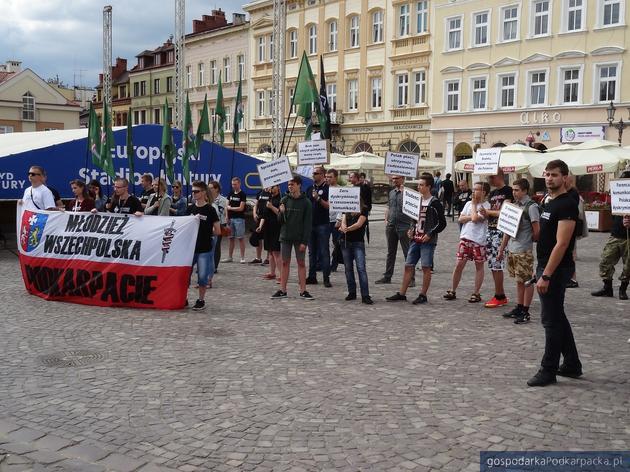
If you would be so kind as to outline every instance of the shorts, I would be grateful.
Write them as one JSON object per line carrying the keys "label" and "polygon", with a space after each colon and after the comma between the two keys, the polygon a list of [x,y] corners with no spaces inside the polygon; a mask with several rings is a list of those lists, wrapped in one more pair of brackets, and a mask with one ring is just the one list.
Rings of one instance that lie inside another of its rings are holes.
{"label": "shorts", "polygon": [[429,268],[433,267],[433,258],[436,244],[430,243],[420,243],[413,241],[409,247],[405,263],[406,266],[411,266],[415,267],[420,260],[421,264],[421,268]]}
{"label": "shorts", "polygon": [[241,218],[234,218],[230,220],[230,224],[231,234],[227,237],[230,239],[242,239],[245,234],[245,220]]}
{"label": "shorts", "polygon": [[199,287],[206,287],[211,276],[210,272],[211,270],[211,262],[214,263],[211,260],[213,256],[212,252],[205,252],[201,253],[194,253],[193,266],[197,264],[198,282]]}
{"label": "shorts", "polygon": [[458,249],[456,256],[457,260],[466,260],[473,261],[476,263],[482,263],[486,261],[486,247],[466,239],[462,239],[459,244]]}
{"label": "shorts", "polygon": [[487,238],[487,246],[486,244],[487,254],[488,266],[491,271],[503,271],[505,268],[505,259],[498,260],[497,258],[500,245],[501,245],[503,234],[502,232],[496,229],[488,229]]}
{"label": "shorts", "polygon": [[530,251],[523,253],[508,253],[507,260],[507,268],[510,277],[515,278],[517,282],[522,283],[532,279],[534,267],[534,260],[532,252]]}
{"label": "shorts", "polygon": [[281,242],[281,256],[283,261],[290,260],[291,256],[291,252],[292,248],[294,248],[296,259],[299,261],[304,261],[305,259],[306,250],[302,251],[299,250],[299,246],[303,243],[297,242]]}
{"label": "shorts", "polygon": [[264,244],[264,248],[266,251],[279,252],[281,249],[281,245],[279,240],[280,232],[280,228],[272,227],[268,227],[264,232],[263,238]]}

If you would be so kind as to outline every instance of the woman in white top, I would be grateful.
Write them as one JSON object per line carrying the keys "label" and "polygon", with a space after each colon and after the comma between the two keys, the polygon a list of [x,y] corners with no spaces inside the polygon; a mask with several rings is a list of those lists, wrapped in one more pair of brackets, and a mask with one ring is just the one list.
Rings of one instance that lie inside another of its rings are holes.
{"label": "woman in white top", "polygon": [[151,215],[168,216],[170,213],[172,199],[166,192],[166,184],[164,180],[160,178],[155,178],[152,185],[154,191],[151,195],[143,212],[147,215]]}

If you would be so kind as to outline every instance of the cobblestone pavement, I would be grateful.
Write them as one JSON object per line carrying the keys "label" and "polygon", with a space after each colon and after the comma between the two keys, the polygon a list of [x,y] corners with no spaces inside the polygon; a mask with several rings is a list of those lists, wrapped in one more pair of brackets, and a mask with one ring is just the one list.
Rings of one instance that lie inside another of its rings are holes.
{"label": "cobblestone pavement", "polygon": [[[453,267],[457,225],[451,223],[441,238],[428,305],[418,307],[407,303],[387,304],[383,298],[397,291],[397,285],[373,285],[384,267],[385,250],[382,221],[372,221],[368,259],[370,286],[376,304],[368,307],[357,302],[344,302],[345,282],[342,271],[332,275],[333,288],[313,287],[314,302],[298,300],[296,283],[289,284],[289,300],[269,300],[277,285],[261,279],[264,268],[223,263],[207,298],[211,303],[205,312],[180,311],[164,312],[101,308],[47,301],[25,294],[15,254],[0,250],[0,471],[196,471],[429,471],[478,471],[480,450],[630,450],[630,343],[630,302],[592,298],[588,292],[598,286],[597,262],[607,235],[593,233],[579,245],[579,289],[569,289],[567,305],[586,374],[579,380],[559,378],[559,384],[541,389],[526,388],[525,382],[537,369],[544,341],[538,313],[528,325],[518,326],[500,316],[502,312],[465,302],[472,289],[473,267],[467,267],[457,301],[441,300]],[[491,296],[491,277],[487,273],[482,295]],[[399,283],[403,259],[398,260],[394,282]],[[511,298],[515,291],[511,281],[506,284]]]}

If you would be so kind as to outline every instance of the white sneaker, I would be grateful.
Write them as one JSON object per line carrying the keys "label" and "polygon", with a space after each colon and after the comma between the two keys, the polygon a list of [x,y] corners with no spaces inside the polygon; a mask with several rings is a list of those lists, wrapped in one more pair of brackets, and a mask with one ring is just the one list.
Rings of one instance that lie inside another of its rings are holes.
{"label": "white sneaker", "polygon": [[224,263],[229,263],[233,262],[233,261],[232,257],[227,257],[229,258],[222,259],[221,262]]}
{"label": "white sneaker", "polygon": [[240,264],[245,264],[246,262],[247,261],[243,258],[240,259]]}

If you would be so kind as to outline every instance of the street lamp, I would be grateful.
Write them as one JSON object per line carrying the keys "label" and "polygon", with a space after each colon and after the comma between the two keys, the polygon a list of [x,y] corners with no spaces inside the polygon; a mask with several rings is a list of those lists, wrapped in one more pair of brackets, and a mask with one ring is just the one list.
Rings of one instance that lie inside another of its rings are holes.
{"label": "street lamp", "polygon": [[[625,123],[621,117],[618,122],[614,124],[614,117],[616,108],[611,100],[609,107],[608,105],[607,110],[607,119],[609,126],[613,127],[618,130],[618,141],[620,148],[622,145],[622,135],[625,128],[629,126],[629,123],[626,122]],[[630,108],[628,108],[629,112],[630,115]]]}

